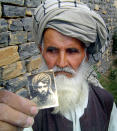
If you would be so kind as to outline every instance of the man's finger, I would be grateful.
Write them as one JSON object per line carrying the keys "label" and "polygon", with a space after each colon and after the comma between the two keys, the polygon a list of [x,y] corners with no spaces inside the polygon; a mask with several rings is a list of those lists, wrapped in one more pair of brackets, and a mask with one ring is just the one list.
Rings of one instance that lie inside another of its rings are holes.
{"label": "man's finger", "polygon": [[21,127],[28,127],[33,125],[34,121],[33,117],[31,117],[25,114],[15,110],[12,108],[4,104],[1,104],[0,102],[0,120],[16,126]]}
{"label": "man's finger", "polygon": [[7,91],[0,91],[0,103],[4,103],[13,108],[28,115],[33,115],[33,116],[37,114],[38,112],[37,107],[36,109],[36,104],[33,102],[27,99],[17,95],[11,92]]}
{"label": "man's finger", "polygon": [[10,125],[10,124],[0,121],[0,131],[23,131],[23,129],[22,128],[18,128],[18,127]]}

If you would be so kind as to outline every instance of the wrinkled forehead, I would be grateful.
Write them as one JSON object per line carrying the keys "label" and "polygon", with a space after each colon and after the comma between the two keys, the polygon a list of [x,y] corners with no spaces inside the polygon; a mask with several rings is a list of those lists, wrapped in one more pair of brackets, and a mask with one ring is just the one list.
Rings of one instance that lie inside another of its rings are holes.
{"label": "wrinkled forehead", "polygon": [[45,30],[44,33],[43,37],[43,41],[42,46],[44,44],[48,44],[49,42],[50,45],[54,44],[52,45],[56,45],[56,43],[60,43],[58,45],[61,43],[64,45],[62,46],[66,45],[67,42],[71,43],[72,46],[72,42],[73,43],[82,47],[82,48],[86,48],[84,43],[80,40],[76,38],[65,35],[58,31],[52,28],[49,28]]}

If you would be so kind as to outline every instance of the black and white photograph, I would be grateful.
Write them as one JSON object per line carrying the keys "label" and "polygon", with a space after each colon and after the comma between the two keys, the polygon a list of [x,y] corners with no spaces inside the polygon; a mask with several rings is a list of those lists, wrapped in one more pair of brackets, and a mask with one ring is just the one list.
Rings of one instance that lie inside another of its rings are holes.
{"label": "black and white photograph", "polygon": [[58,99],[57,92],[54,79],[54,74],[52,70],[50,70],[48,71],[39,73],[39,74],[28,76],[29,85],[27,86],[29,87],[30,99],[35,102],[38,106],[39,109],[50,108],[50,107],[54,107],[58,106]]}

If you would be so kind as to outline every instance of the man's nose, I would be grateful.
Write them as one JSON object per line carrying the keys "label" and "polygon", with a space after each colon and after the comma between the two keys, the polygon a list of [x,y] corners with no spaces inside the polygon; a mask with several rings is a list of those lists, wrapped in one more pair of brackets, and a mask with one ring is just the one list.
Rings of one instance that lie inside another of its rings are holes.
{"label": "man's nose", "polygon": [[63,68],[67,66],[68,66],[67,55],[64,51],[62,52],[60,52],[57,60],[57,66],[59,66],[59,67]]}

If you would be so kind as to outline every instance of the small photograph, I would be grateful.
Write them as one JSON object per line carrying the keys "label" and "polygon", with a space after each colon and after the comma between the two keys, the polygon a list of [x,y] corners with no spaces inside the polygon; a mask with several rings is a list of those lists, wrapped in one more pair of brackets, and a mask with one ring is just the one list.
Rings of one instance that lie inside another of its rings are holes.
{"label": "small photograph", "polygon": [[47,70],[49,71],[42,72],[35,75],[28,76],[28,86],[30,95],[30,99],[35,102],[38,106],[39,109],[50,108],[50,107],[54,107],[58,106],[58,99],[57,92],[54,79],[54,74],[52,70]]}

